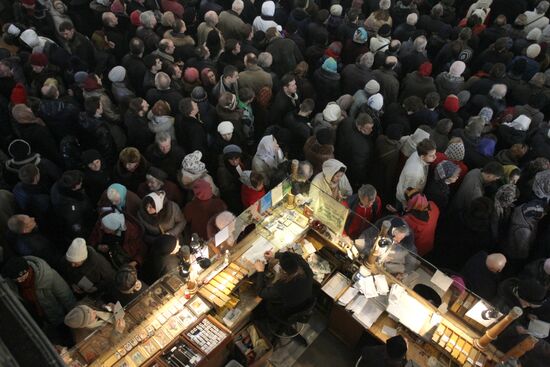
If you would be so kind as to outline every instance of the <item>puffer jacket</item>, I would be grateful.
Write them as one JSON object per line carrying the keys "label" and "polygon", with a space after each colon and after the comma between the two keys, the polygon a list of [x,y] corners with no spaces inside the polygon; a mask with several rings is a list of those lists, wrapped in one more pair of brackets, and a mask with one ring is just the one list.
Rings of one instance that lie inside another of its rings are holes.
{"label": "puffer jacket", "polygon": [[38,116],[43,119],[47,126],[50,130],[57,142],[60,142],[63,137],[67,135],[75,135],[77,123],[79,116],[79,111],[78,107],[71,103],[68,103],[58,99],[54,100],[47,99],[43,99],[39,105]]}
{"label": "puffer jacket", "polygon": [[544,213],[544,203],[540,200],[536,199],[516,207],[512,213],[507,240],[504,245],[503,251],[508,259],[527,259],[530,253],[531,248],[535,240],[538,228],[538,224]]}

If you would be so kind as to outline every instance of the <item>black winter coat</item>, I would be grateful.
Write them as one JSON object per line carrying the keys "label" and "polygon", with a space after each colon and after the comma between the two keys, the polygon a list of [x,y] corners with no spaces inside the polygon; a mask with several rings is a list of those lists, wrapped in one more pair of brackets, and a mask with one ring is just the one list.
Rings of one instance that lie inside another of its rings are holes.
{"label": "black winter coat", "polygon": [[132,111],[127,111],[124,117],[124,123],[126,128],[127,134],[127,145],[133,147],[137,148],[141,152],[145,152],[148,146],[154,142],[155,134],[150,130],[148,126],[149,120],[144,116],[140,116],[136,114]]}
{"label": "black winter coat", "polygon": [[42,118],[58,143],[67,135],[76,135],[80,110],[76,105],[57,99],[55,100],[43,99],[40,104],[38,111],[38,115]]}
{"label": "black winter coat", "polygon": [[318,93],[316,102],[315,106],[316,111],[322,111],[328,103],[332,101],[336,101],[341,95],[340,76],[338,73],[329,72],[319,67],[314,73],[313,78],[313,83],[316,90],[322,93]]}
{"label": "black winter coat", "polygon": [[130,86],[138,95],[143,96],[145,95],[145,91],[143,87],[144,76],[147,69],[142,59],[133,55],[127,54],[122,59],[121,65],[127,70],[127,78]]}
{"label": "black winter coat", "polygon": [[203,157],[208,157],[207,134],[205,125],[197,119],[190,116],[185,117],[180,114],[176,117],[175,130],[176,138],[179,144],[186,152],[191,153],[198,149],[202,153]]}
{"label": "black winter coat", "polygon": [[71,287],[79,283],[83,276],[86,276],[94,285],[94,287],[98,290],[92,294],[97,295],[108,290],[113,286],[115,271],[107,259],[90,246],[87,246],[88,256],[84,262],[80,267],[72,267],[68,261],[64,259],[62,266],[64,278]]}
{"label": "black winter coat", "polygon": [[346,174],[351,182],[352,186],[357,186],[365,182],[372,168],[372,162],[374,151],[374,143],[371,136],[365,135],[357,129],[355,122],[352,118],[348,118],[341,122],[338,128],[335,149],[335,156],[347,166]]}
{"label": "black winter coat", "polygon": [[53,186],[51,190],[51,199],[54,212],[58,219],[62,225],[66,239],[70,241],[76,237],[82,237],[87,238],[95,221],[95,216],[94,207],[89,198],[83,190],[73,191],[69,188],[64,187],[59,180]]}
{"label": "black winter coat", "polygon": [[79,129],[78,138],[81,144],[83,150],[90,149],[95,149],[99,151],[104,159],[107,166],[112,167],[118,158],[117,148],[113,137],[107,124],[104,120],[98,119],[84,112],[81,112],[79,120]]}
{"label": "black winter coat", "polygon": [[146,98],[147,102],[152,106],[158,101],[161,100],[165,101],[170,105],[171,113],[172,115],[176,114],[179,110],[179,103],[183,98],[182,94],[176,90],[171,88],[166,90],[160,90],[153,88],[148,90],[146,94]]}

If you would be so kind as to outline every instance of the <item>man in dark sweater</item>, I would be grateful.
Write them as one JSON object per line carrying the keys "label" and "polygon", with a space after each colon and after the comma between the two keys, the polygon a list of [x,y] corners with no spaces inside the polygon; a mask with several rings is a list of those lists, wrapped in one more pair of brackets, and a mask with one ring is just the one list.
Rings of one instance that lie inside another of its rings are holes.
{"label": "man in dark sweater", "polygon": [[461,272],[467,288],[488,301],[492,301],[496,297],[499,283],[501,279],[500,274],[506,264],[506,257],[500,253],[489,254],[484,251],[480,251],[469,259],[464,266]]}

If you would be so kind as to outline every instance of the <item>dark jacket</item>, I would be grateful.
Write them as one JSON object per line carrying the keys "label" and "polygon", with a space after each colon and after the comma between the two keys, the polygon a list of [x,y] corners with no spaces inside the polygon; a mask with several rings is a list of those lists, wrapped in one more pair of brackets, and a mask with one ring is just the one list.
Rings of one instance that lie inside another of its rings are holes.
{"label": "dark jacket", "polygon": [[432,92],[436,92],[436,87],[434,81],[432,77],[426,77],[422,76],[416,71],[415,71],[406,75],[406,76],[401,83],[401,91],[399,97],[400,101],[404,101],[408,97],[412,96],[416,96],[423,100],[424,100],[428,93]]}
{"label": "dark jacket", "polygon": [[79,119],[79,108],[75,105],[59,99],[52,100],[48,99],[43,99],[39,105],[38,114],[43,120],[53,135],[57,142],[60,142],[63,137],[67,135],[75,135],[77,131],[76,127]]}
{"label": "dark jacket", "polygon": [[357,128],[355,122],[352,118],[348,118],[341,122],[338,128],[335,149],[335,154],[337,158],[349,168],[346,173],[353,187],[365,183],[372,167],[374,144],[372,137],[361,133]]}
{"label": "dark jacket", "polygon": [[144,54],[148,54],[152,52],[157,49],[160,38],[154,31],[154,30],[140,26],[136,31],[136,36],[142,39],[144,43],[145,48]]}
{"label": "dark jacket", "polygon": [[163,276],[176,270],[180,264],[180,260],[177,255],[172,255],[169,250],[162,247],[152,246],[151,250],[146,262],[144,264],[142,271],[144,281],[151,284]]}
{"label": "dark jacket", "polygon": [[127,74],[127,79],[131,88],[138,93],[138,95],[144,96],[145,92],[143,86],[144,76],[147,69],[143,61],[140,57],[134,56],[130,54],[126,54],[122,59],[121,65],[126,68]]}
{"label": "dark jacket", "polygon": [[537,234],[538,224],[544,212],[544,203],[540,200],[536,199],[518,206],[514,210],[510,221],[509,232],[507,240],[503,245],[503,250],[508,259],[527,259],[530,253]]}
{"label": "dark jacket", "polygon": [[341,90],[342,94],[349,94],[353,95],[358,89],[363,89],[366,83],[374,78],[373,75],[372,70],[365,65],[357,63],[351,64],[345,66],[340,74],[341,74]]}
{"label": "dark jacket", "polygon": [[298,109],[301,99],[299,95],[298,100],[294,101],[281,89],[276,95],[271,106],[270,111],[270,119],[269,117],[270,124],[281,124],[285,116],[290,112]]}
{"label": "dark jacket", "polygon": [[313,77],[313,83],[316,90],[323,92],[317,94],[316,107],[316,111],[321,111],[329,102],[334,101],[339,98],[341,94],[340,79],[340,75],[335,72],[329,72],[324,69],[320,68],[314,72]]}
{"label": "dark jacket", "polygon": [[168,175],[169,179],[175,182],[177,181],[177,173],[181,165],[182,161],[185,156],[185,151],[178,145],[173,141],[169,152],[165,154],[160,151],[156,143],[151,144],[148,148],[146,154],[147,159],[152,166],[162,169]]}
{"label": "dark jacket", "polygon": [[491,303],[497,295],[499,281],[501,277],[498,273],[491,272],[487,267],[486,262],[488,254],[486,251],[480,251],[468,260],[461,271],[462,276],[468,289]]}
{"label": "dark jacket", "polygon": [[300,116],[297,112],[289,112],[283,121],[283,126],[288,129],[291,133],[291,139],[289,149],[289,158],[303,160],[304,158],[303,148],[307,139],[311,136],[312,132],[311,126],[309,125],[310,119],[309,117]]}
{"label": "dark jacket", "polygon": [[118,161],[114,169],[112,177],[114,182],[119,183],[125,186],[129,191],[136,192],[140,184],[145,181],[145,177],[148,170],[151,165],[142,155],[137,169],[133,172],[128,171],[120,161]]}
{"label": "dark jacket", "polygon": [[64,277],[69,285],[76,286],[84,276],[91,282],[98,291],[93,293],[94,295],[98,295],[106,291],[113,286],[115,271],[109,262],[101,255],[94,250],[91,246],[87,246],[88,256],[82,265],[78,267],[74,267],[65,259],[62,264]]}
{"label": "dark jacket", "polygon": [[62,225],[66,239],[70,241],[76,237],[86,237],[91,229],[95,220],[94,207],[86,193],[82,189],[74,191],[67,187],[64,187],[59,180],[53,186],[51,190],[51,199],[55,215]]}
{"label": "dark jacket", "polygon": [[171,88],[166,90],[159,90],[155,88],[152,88],[147,91],[146,96],[146,100],[152,107],[157,101],[161,100],[165,101],[170,105],[171,113],[173,114],[177,113],[179,107],[179,103],[183,98],[182,94],[176,90]]}
{"label": "dark jacket", "polygon": [[380,85],[380,93],[384,96],[384,105],[389,105],[389,104],[397,101],[399,92],[399,82],[397,78],[397,74],[393,71],[385,68],[381,68],[374,71],[373,73],[376,80]]}
{"label": "dark jacket", "polygon": [[299,62],[303,61],[303,56],[293,40],[282,38],[274,38],[269,43],[266,49],[267,52],[271,53],[273,59],[272,70],[280,77],[289,72],[293,71]]}
{"label": "dark jacket", "polygon": [[16,124],[16,130],[20,138],[28,142],[34,151],[57,163],[61,163],[61,158],[56,141],[47,127],[36,123],[31,123],[27,124]]}
{"label": "dark jacket", "polygon": [[207,135],[206,128],[202,121],[196,118],[189,116],[183,116],[179,114],[177,115],[175,125],[175,132],[178,143],[183,147],[185,151],[191,153],[198,149],[204,157],[208,157]]}
{"label": "dark jacket", "polygon": [[155,135],[148,127],[148,119],[144,116],[140,116],[136,114],[132,111],[127,111],[124,117],[124,123],[126,128],[127,134],[127,142],[128,146],[135,147],[141,152],[145,152],[148,146],[153,143]]}
{"label": "dark jacket", "polygon": [[319,174],[322,170],[322,163],[329,159],[334,158],[334,146],[329,144],[323,145],[319,143],[314,135],[306,140],[304,147],[304,153],[305,159],[309,161],[313,165],[314,175]]}
{"label": "dark jacket", "polygon": [[395,190],[399,177],[399,161],[401,144],[396,140],[389,139],[386,135],[380,135],[376,140],[374,146],[374,156],[373,175],[369,174],[382,199],[383,202],[393,202],[395,198]]}
{"label": "dark jacket", "polygon": [[92,116],[85,112],[81,112],[79,120],[79,127],[78,138],[83,150],[90,149],[95,149],[101,152],[107,166],[113,166],[117,158],[117,148],[113,137],[107,124],[104,120],[95,118],[96,117]]}

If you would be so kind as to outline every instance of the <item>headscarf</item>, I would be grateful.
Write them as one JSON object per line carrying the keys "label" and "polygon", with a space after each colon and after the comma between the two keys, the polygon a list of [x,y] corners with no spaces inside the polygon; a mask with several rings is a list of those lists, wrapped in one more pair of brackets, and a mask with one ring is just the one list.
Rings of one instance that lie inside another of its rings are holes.
{"label": "headscarf", "polygon": [[101,221],[102,225],[109,230],[114,231],[115,231],[117,235],[120,235],[122,231],[126,230],[124,214],[120,213],[110,213],[102,218]]}
{"label": "headscarf", "polygon": [[16,104],[12,109],[12,115],[15,120],[21,124],[37,124],[45,126],[43,120],[35,116],[33,112],[29,107],[24,104]]}
{"label": "headscarf", "polygon": [[271,168],[276,168],[278,165],[278,163],[281,159],[280,155],[281,151],[276,147],[275,142],[273,135],[267,135],[262,138],[259,143],[257,149],[256,156],[262,160]]}
{"label": "headscarf", "polygon": [[513,204],[518,197],[518,191],[516,186],[512,184],[505,184],[500,187],[497,191],[495,195],[494,202],[496,212],[498,216],[502,216],[504,210],[513,206]]}
{"label": "headscarf", "polygon": [[537,173],[534,179],[532,188],[533,192],[537,198],[546,200],[550,200],[550,168],[545,170]]}
{"label": "headscarf", "polygon": [[206,166],[201,160],[202,154],[198,149],[192,153],[186,155],[182,161],[182,169],[196,175],[206,171]]}
{"label": "headscarf", "polygon": [[445,180],[453,176],[457,173],[457,170],[459,173],[460,169],[459,166],[452,162],[447,160],[445,160],[436,165],[436,167],[434,173],[434,178],[441,181]]}
{"label": "headscarf", "polygon": [[450,160],[455,161],[461,161],[464,159],[465,153],[465,148],[463,143],[461,142],[456,142],[454,143],[450,143],[444,153]]}
{"label": "headscarf", "polygon": [[127,191],[126,187],[118,183],[114,183],[109,186],[107,190],[107,196],[111,203],[115,195],[118,195],[120,198],[120,202],[116,206],[117,209],[121,211],[125,208],[126,204],[126,201]]}
{"label": "headscarf", "polygon": [[146,195],[146,197],[150,197],[153,201],[155,206],[155,209],[157,214],[163,209],[164,205],[164,199],[166,195],[164,191],[157,191]]}
{"label": "headscarf", "polygon": [[427,211],[429,208],[429,203],[426,197],[426,196],[419,192],[410,197],[410,198],[407,202],[406,212],[407,211]]}
{"label": "headscarf", "polygon": [[512,128],[519,131],[527,131],[529,128],[531,121],[531,119],[525,115],[520,115],[515,119],[511,122],[506,122],[502,124]]}
{"label": "headscarf", "polygon": [[477,117],[477,116],[470,119],[467,125],[464,129],[465,133],[470,136],[474,138],[479,138],[482,134],[485,123],[484,121],[481,117]]}

